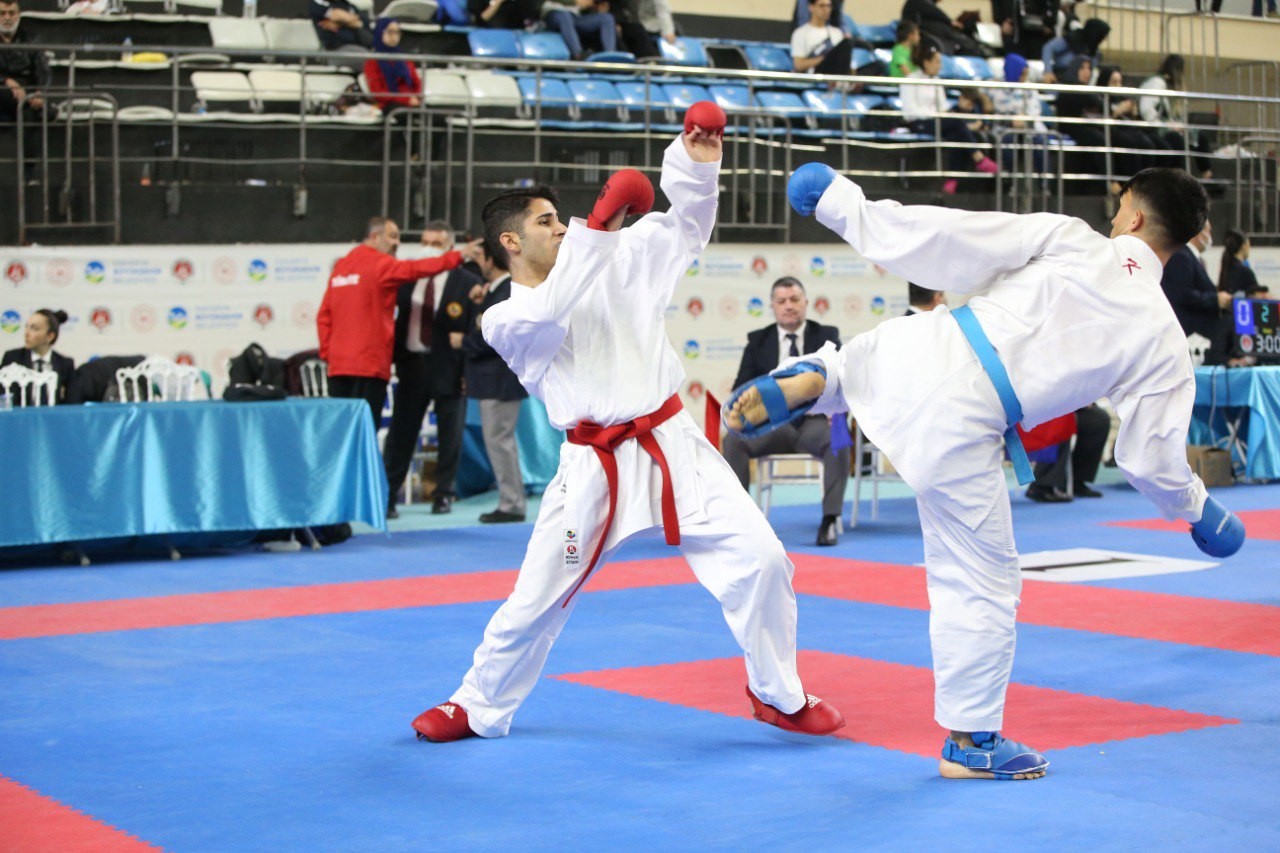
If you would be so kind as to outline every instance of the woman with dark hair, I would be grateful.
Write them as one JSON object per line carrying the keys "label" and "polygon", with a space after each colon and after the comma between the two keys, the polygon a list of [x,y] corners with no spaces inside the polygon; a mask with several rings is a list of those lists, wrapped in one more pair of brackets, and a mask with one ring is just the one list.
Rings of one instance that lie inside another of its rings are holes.
{"label": "woman with dark hair", "polygon": [[[364,63],[364,72],[370,93],[379,107],[386,111],[398,106],[416,107],[420,105],[423,88],[418,72],[412,63],[394,59],[370,59]],[[399,54],[402,34],[397,18],[379,18],[374,26],[373,51],[382,54]]]}
{"label": "woman with dark hair", "polygon": [[59,337],[60,326],[69,318],[64,311],[44,308],[34,312],[28,320],[24,332],[24,347],[11,350],[4,353],[0,366],[15,364],[40,372],[53,371],[58,374],[57,403],[64,403],[74,370],[74,360],[53,351],[52,347]]}
{"label": "woman with dark hair", "polygon": [[[1169,149],[1158,135],[1149,133],[1133,124],[1139,114],[1135,96],[1103,94],[1104,103],[1107,115],[1114,121],[1123,124],[1113,124],[1110,129],[1111,144],[1113,148],[1129,149],[1131,153],[1113,155],[1113,164],[1117,172],[1127,177],[1146,167],[1157,167],[1173,165],[1171,161],[1151,152]],[[1123,71],[1117,66],[1102,66],[1095,84],[1106,89],[1124,87]]]}
{"label": "woman with dark hair", "polygon": [[[1139,114],[1143,121],[1164,126],[1156,132],[1170,149],[1177,151],[1193,151],[1203,155],[1193,159],[1202,179],[1212,179],[1211,161],[1204,155],[1209,153],[1210,147],[1205,136],[1195,129],[1188,131],[1185,126],[1187,109],[1186,101],[1182,99],[1176,101],[1164,95],[1151,95],[1139,97]],[[1146,90],[1161,90],[1180,91],[1184,90],[1185,60],[1180,54],[1169,54],[1162,62],[1157,72],[1142,83],[1140,88]]]}
{"label": "woman with dark hair", "polygon": [[[1075,80],[1067,77],[1068,66],[1079,57],[1088,57],[1093,65],[1097,65],[1101,59],[1100,45],[1109,35],[1110,25],[1100,19],[1094,18],[1086,21],[1082,27],[1071,31],[1046,43],[1043,48],[1041,57],[1046,71],[1052,73],[1055,78],[1063,78],[1061,82],[1074,85]],[[1054,82],[1046,78],[1045,82]]]}
{"label": "woman with dark hair", "polygon": [[1260,285],[1248,262],[1251,246],[1249,238],[1235,229],[1228,231],[1224,239],[1218,282],[1218,291],[1241,295],[1246,295],[1268,290]]}

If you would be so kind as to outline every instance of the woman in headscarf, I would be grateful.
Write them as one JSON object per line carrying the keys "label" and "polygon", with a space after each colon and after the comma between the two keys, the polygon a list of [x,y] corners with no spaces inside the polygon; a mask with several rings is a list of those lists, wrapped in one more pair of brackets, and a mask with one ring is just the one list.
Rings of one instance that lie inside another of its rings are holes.
{"label": "woman in headscarf", "polygon": [[[1046,71],[1067,84],[1075,84],[1075,79],[1068,74],[1068,66],[1078,57],[1087,57],[1095,67],[1101,60],[1100,44],[1109,36],[1110,26],[1104,20],[1094,18],[1086,21],[1080,29],[1073,30],[1046,43],[1042,51],[1042,58]],[[1055,82],[1047,77],[1045,82]]]}
{"label": "woman in headscarf", "polygon": [[[364,73],[370,94],[384,111],[400,106],[415,107],[420,106],[423,87],[418,72],[412,63],[396,59],[370,59],[365,62]],[[379,54],[400,54],[401,28],[396,18],[379,18],[375,25],[373,39],[373,51]]]}

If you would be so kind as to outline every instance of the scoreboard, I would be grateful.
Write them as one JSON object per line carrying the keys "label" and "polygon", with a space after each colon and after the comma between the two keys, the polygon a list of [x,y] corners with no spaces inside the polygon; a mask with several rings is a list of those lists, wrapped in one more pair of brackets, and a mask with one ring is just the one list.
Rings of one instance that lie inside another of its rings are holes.
{"label": "scoreboard", "polygon": [[1259,363],[1280,363],[1280,302],[1260,299],[1234,299],[1233,306],[1235,328],[1240,349],[1245,355],[1257,357]]}

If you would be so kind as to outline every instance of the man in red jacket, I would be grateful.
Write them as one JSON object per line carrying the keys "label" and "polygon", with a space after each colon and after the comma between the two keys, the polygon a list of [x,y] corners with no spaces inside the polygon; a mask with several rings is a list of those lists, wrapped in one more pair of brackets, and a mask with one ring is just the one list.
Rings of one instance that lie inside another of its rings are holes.
{"label": "man in red jacket", "polygon": [[478,252],[478,242],[464,247],[463,252],[451,251],[437,257],[411,261],[395,260],[395,255],[400,243],[398,224],[388,218],[379,216],[370,219],[364,241],[335,263],[317,318],[321,358],[328,363],[328,387],[331,396],[367,400],[377,428],[390,376],[394,341],[394,318],[397,290],[400,285],[456,268]]}

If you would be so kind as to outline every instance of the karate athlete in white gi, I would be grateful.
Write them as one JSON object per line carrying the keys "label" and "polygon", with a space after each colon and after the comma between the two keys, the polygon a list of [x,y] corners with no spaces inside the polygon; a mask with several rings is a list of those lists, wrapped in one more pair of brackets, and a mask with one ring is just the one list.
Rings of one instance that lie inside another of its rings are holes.
{"label": "karate athlete in white gi", "polygon": [[[1107,396],[1122,420],[1114,455],[1124,475],[1167,516],[1192,522],[1193,538],[1203,550],[1218,557],[1233,554],[1244,541],[1243,524],[1212,498],[1188,465],[1184,447],[1196,388],[1186,340],[1160,287],[1162,268],[1172,252],[1201,230],[1208,207],[1204,190],[1179,170],[1148,169],[1126,184],[1109,240],[1078,219],[1048,214],[975,213],[886,201],[868,202],[859,186],[816,162],[797,169],[788,187],[792,204],[803,215],[814,214],[866,258],[894,274],[933,289],[975,294],[966,307],[893,319],[845,344],[780,366],[774,377],[741,388],[725,407],[728,428],[752,432],[810,409],[815,415],[851,411],[871,441],[882,449],[917,496],[927,570],[937,723],[949,730],[939,771],[946,778],[1028,779],[1043,776],[1049,763],[1040,753],[999,735],[1015,645],[1015,619],[1021,583],[1002,457],[1002,438],[1018,421],[1033,426]],[[1008,439],[1016,467],[1021,447],[1015,434]]]}
{"label": "karate athlete in white gi", "polygon": [[482,216],[488,245],[510,258],[512,296],[484,313],[481,331],[532,394],[545,402],[551,423],[569,432],[556,476],[548,486],[513,593],[493,616],[460,687],[447,702],[421,714],[412,724],[420,737],[441,743],[471,736],[506,736],[514,714],[534,687],[552,645],[580,597],[578,588],[630,538],[658,528],[681,550],[697,578],[721,603],[725,620],[745,653],[749,699],[757,718],[790,731],[827,735],[845,723],[836,708],[804,692],[796,670],[796,599],[790,582],[794,569],[778,539],[725,462],[681,405],[678,392],[686,376],[665,332],[664,317],[677,283],[710,239],[716,215],[724,113],[705,101],[690,108],[685,131],[665,152],[661,182],[671,210],[649,214],[620,231],[625,214],[647,212],[653,203],[653,187],[642,173],[627,169],[610,177],[588,222],[559,223],[554,194],[547,188],[508,191],[488,203]]}

